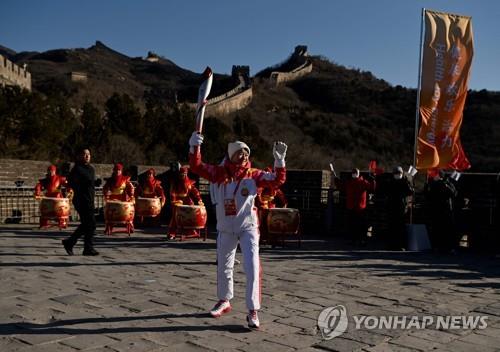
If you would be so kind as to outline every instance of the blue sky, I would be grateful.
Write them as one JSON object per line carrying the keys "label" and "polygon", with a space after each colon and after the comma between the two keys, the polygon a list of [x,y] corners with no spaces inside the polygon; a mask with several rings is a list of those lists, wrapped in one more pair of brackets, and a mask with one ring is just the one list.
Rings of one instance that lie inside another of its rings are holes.
{"label": "blue sky", "polygon": [[46,0],[2,0],[0,7],[0,44],[16,51],[43,51],[60,48],[88,48],[98,39],[114,49],[131,57],[145,56],[148,51],[153,51],[173,61],[180,66],[200,73],[208,64],[218,73],[230,73],[233,64],[250,66],[252,76],[263,68],[282,62],[298,44],[307,45],[311,54],[324,56],[341,65],[368,71],[394,85],[417,87],[421,11],[422,7],[440,11],[472,16],[474,35],[475,51],[469,87],[476,90],[483,89],[500,91],[500,0],[309,0],[305,1],[279,0],[223,1],[165,0]]}

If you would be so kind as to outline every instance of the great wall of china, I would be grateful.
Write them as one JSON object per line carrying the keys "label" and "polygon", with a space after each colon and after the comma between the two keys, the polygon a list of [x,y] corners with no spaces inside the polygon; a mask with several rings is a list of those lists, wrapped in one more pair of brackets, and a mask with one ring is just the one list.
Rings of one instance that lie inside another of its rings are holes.
{"label": "great wall of china", "polygon": [[31,74],[26,69],[26,67],[21,67],[15,64],[2,55],[0,55],[0,83],[2,86],[11,85],[19,86],[30,91],[32,87],[31,78]]}
{"label": "great wall of china", "polygon": [[[224,94],[209,99],[207,104],[206,111],[206,116],[222,116],[240,110],[249,105],[253,97],[253,93],[248,66],[233,66],[232,73],[232,77],[237,77],[240,81],[239,85]],[[305,62],[299,66],[288,72],[273,71],[270,75],[269,80],[273,86],[277,86],[291,82],[304,76],[312,72],[313,66],[312,62],[308,59],[307,46],[297,46],[292,56]],[[195,109],[197,104],[191,102],[187,105]]]}
{"label": "great wall of china", "polygon": [[277,86],[293,81],[302,77],[312,72],[313,64],[308,60],[298,67],[289,72],[272,72],[270,78],[271,83],[276,86]]}

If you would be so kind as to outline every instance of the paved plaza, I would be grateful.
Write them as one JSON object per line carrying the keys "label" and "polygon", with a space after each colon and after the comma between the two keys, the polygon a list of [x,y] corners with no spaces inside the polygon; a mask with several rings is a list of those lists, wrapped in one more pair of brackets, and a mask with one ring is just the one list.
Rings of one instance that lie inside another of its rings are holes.
{"label": "paved plaza", "polygon": [[[360,351],[500,351],[500,259],[486,254],[439,255],[430,253],[387,252],[370,245],[362,250],[356,250],[340,239],[305,239],[300,249],[294,243],[282,248],[264,247],[260,250],[263,267],[261,325],[260,331],[250,331],[246,326],[244,296],[245,279],[241,264],[235,265],[235,295],[232,312],[218,319],[211,318],[206,314],[216,301],[215,244],[214,239],[171,242],[165,240],[165,229],[137,230],[130,239],[121,234],[110,237],[98,236],[96,248],[102,253],[96,257],[83,257],[80,242],[75,249],[75,256],[67,256],[60,243],[68,231],[38,230],[32,225],[1,225],[0,234],[0,351],[41,352],[83,351],[106,352],[121,351]],[[356,330],[354,316],[377,316],[422,317],[455,316],[487,317],[487,327],[482,329],[439,329],[435,327],[395,329],[364,326]],[[323,308],[345,305],[349,321],[347,330],[342,335],[326,340],[318,326],[317,317]]]}

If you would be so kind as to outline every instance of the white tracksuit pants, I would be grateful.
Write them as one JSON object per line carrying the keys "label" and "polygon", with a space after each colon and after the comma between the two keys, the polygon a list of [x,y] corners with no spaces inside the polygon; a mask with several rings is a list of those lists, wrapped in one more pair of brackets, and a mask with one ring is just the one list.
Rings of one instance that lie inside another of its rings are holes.
{"label": "white tracksuit pants", "polygon": [[259,232],[257,228],[236,233],[219,232],[217,242],[217,294],[219,300],[229,300],[233,298],[233,273],[236,249],[239,241],[243,257],[244,271],[246,275],[246,305],[249,310],[256,310],[260,309],[261,291],[261,270],[259,256]]}

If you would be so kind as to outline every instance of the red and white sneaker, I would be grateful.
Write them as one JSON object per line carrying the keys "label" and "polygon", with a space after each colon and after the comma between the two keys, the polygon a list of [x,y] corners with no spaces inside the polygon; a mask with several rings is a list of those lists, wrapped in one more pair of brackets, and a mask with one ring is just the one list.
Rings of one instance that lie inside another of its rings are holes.
{"label": "red and white sneaker", "polygon": [[248,327],[252,329],[258,329],[260,326],[259,317],[258,319],[257,311],[255,310],[250,310],[246,318],[247,319]]}
{"label": "red and white sneaker", "polygon": [[226,313],[230,312],[232,308],[229,301],[225,300],[220,300],[220,301],[216,303],[214,307],[210,310],[210,313],[212,317],[217,318],[221,316]]}

